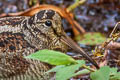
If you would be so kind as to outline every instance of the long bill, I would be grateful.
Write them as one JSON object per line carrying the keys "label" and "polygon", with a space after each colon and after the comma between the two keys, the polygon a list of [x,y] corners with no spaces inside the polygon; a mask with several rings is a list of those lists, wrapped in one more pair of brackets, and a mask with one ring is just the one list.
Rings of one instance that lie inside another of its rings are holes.
{"label": "long bill", "polygon": [[97,68],[99,68],[98,64],[84,51],[78,44],[73,41],[70,37],[65,34],[67,33],[63,33],[63,37],[62,35],[61,40],[63,42],[71,48],[77,52],[78,52],[88,60]]}

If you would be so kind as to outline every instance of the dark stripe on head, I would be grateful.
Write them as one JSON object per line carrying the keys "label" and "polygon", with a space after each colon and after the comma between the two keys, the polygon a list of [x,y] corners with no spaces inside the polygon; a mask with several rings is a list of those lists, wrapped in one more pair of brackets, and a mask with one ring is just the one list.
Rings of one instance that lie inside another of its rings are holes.
{"label": "dark stripe on head", "polygon": [[44,10],[40,11],[37,15],[38,20],[39,19],[42,19],[46,10]]}
{"label": "dark stripe on head", "polygon": [[28,23],[31,27],[34,23],[34,20],[35,16],[33,16],[28,19]]}
{"label": "dark stripe on head", "polygon": [[47,16],[45,17],[48,19],[53,19],[51,18],[55,15],[55,11],[51,10],[48,10],[46,13]]}
{"label": "dark stripe on head", "polygon": [[28,29],[27,25],[28,27],[27,22],[27,20],[24,20],[22,24],[24,25],[22,26],[26,31]]}

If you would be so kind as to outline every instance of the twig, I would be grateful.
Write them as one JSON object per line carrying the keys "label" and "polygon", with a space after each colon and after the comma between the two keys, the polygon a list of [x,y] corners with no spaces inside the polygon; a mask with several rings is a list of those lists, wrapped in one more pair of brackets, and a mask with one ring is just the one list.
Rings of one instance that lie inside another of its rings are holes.
{"label": "twig", "polygon": [[70,12],[80,5],[86,2],[86,0],[79,0],[81,1],[76,1],[74,4],[70,5],[67,9],[68,12]]}
{"label": "twig", "polygon": [[109,37],[113,37],[112,36],[116,30],[116,29],[118,26],[119,23],[120,25],[120,22],[117,22],[116,24]]}
{"label": "twig", "polygon": [[106,65],[108,61],[107,60],[108,52],[107,48],[104,53],[103,61],[101,62],[99,66],[101,67]]}
{"label": "twig", "polygon": [[75,24],[76,28],[76,29],[81,31],[81,33],[85,33],[86,32],[84,28],[76,21],[74,19],[73,23]]}
{"label": "twig", "polygon": [[93,72],[97,71],[85,65],[82,66],[82,67],[92,72]]}
{"label": "twig", "polygon": [[[82,4],[86,2],[86,0],[76,0],[76,2],[68,7],[68,8],[65,10],[69,13],[77,7]],[[84,27],[83,29],[74,19],[73,22],[75,26],[75,27],[76,28],[72,27],[75,35],[77,36],[79,34],[81,33],[79,32],[84,33],[85,33]]]}
{"label": "twig", "polygon": [[116,42],[110,42],[106,47],[106,49],[114,50],[115,49],[120,49],[120,43]]}

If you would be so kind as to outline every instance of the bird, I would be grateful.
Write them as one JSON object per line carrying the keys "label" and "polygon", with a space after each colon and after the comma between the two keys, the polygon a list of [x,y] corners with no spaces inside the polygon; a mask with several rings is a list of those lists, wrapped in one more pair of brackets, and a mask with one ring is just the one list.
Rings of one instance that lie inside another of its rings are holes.
{"label": "bird", "polygon": [[30,17],[25,16],[9,17],[0,18],[0,80],[50,80],[53,76],[55,74],[49,73],[44,73],[47,71],[50,69],[51,69],[51,65],[48,64],[37,60],[27,59],[24,58],[24,56],[29,56],[27,55],[33,54],[39,50],[47,49],[52,50],[60,51],[66,53],[69,47],[70,48],[71,48],[78,52],[82,55],[92,63],[98,68],[99,67],[95,61],[78,45],[68,36],[66,34],[62,26],[61,17],[56,11],[49,9],[47,10],[41,10],[36,14]]}

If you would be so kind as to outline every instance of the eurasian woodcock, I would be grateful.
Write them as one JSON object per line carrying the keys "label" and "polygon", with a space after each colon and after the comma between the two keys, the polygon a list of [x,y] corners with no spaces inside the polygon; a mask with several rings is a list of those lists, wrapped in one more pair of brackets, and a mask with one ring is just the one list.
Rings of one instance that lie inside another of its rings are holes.
{"label": "eurasian woodcock", "polygon": [[73,40],[66,35],[62,27],[61,18],[58,13],[52,10],[41,10],[40,12],[31,17],[11,17],[1,18],[0,21],[0,80],[50,80],[50,79],[52,76],[52,74],[50,74],[44,73],[50,69],[50,68],[48,65],[48,64],[35,60],[28,60],[22,57],[27,56],[39,50],[44,49],[57,50],[62,52],[66,52],[68,48],[69,47],[73,49],[77,52],[81,52],[81,54],[85,57],[97,67],[99,67],[98,66],[95,61],[88,56]]}

